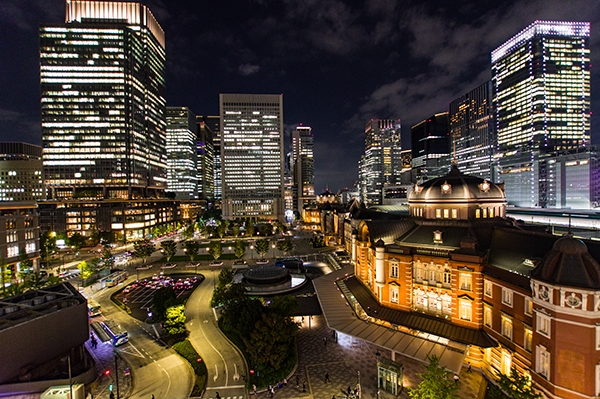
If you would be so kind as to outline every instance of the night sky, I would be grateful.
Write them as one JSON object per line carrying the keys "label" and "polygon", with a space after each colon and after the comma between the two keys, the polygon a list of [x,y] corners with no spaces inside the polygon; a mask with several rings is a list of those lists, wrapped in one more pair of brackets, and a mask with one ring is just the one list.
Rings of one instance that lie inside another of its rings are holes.
{"label": "night sky", "polygon": [[[376,0],[354,1],[326,0],[215,0],[203,1],[149,0],[143,3],[149,6],[166,33],[167,45],[167,106],[187,106],[198,115],[218,115],[218,93],[249,93],[284,94],[284,122],[287,134],[300,123],[312,127],[315,140],[316,193],[328,187],[334,191],[351,185],[357,178],[357,163],[364,150],[364,125],[371,118],[402,120],[403,147],[410,148],[410,127],[435,113],[448,111],[448,102],[490,79],[490,51],[536,20],[590,21],[592,32],[590,42],[592,65],[600,65],[600,0],[497,1],[460,1]],[[42,22],[64,22],[65,0],[1,0],[0,5],[0,140],[41,144],[39,83],[38,25]],[[600,79],[599,68],[592,68],[592,141],[600,144]]]}

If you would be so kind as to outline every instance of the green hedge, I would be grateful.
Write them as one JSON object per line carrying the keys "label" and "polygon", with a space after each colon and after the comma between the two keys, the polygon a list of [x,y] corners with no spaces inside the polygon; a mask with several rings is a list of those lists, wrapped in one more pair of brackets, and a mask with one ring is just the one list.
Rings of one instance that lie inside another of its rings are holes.
{"label": "green hedge", "polygon": [[198,361],[201,358],[192,345],[187,339],[174,344],[172,348],[189,362],[193,369],[196,376],[196,381],[191,394],[192,397],[198,397],[203,393],[206,385],[207,373],[207,368],[204,360]]}

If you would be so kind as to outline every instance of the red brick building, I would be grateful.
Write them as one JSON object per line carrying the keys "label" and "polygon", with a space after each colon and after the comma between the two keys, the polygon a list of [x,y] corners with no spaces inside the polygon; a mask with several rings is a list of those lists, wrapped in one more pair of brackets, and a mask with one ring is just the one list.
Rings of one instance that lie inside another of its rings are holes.
{"label": "red brick building", "polygon": [[394,330],[464,349],[463,363],[478,367],[492,378],[498,372],[508,374],[512,365],[530,376],[535,386],[549,398],[597,398],[600,391],[600,267],[595,259],[600,259],[600,244],[584,242],[569,235],[562,237],[531,231],[505,216],[505,197],[502,186],[463,174],[454,166],[449,174],[416,186],[409,200],[409,216],[399,220],[363,221],[353,235],[352,256],[355,266],[355,275],[348,278],[346,284],[369,320]]}

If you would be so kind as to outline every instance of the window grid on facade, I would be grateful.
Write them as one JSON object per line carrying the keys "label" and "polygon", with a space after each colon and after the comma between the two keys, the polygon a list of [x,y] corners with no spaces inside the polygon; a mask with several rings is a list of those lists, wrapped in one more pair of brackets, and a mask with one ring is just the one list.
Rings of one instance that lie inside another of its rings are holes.
{"label": "window grid on facade", "polygon": [[513,324],[512,319],[508,317],[505,315],[501,315],[501,334],[505,337],[512,340],[513,330]]}
{"label": "window grid on facade", "polygon": [[504,288],[502,288],[502,303],[508,306],[512,307],[513,301],[513,293],[511,290]]}
{"label": "window grid on facade", "polygon": [[469,273],[460,273],[460,289],[464,291],[472,291],[472,275]]}

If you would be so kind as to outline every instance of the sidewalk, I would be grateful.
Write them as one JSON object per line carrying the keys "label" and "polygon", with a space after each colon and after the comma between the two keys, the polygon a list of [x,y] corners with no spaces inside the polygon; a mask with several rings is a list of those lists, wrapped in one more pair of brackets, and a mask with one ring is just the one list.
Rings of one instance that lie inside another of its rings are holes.
{"label": "sidewalk", "polygon": [[[127,376],[126,371],[128,364],[118,355],[113,352],[113,347],[110,341],[103,342],[97,337],[98,344],[96,349],[92,348],[90,339],[86,343],[86,348],[93,357],[96,362],[96,371],[99,376],[97,381],[92,384],[91,391],[94,399],[110,399],[110,386],[114,394],[115,399],[124,398],[128,397],[131,393],[132,385],[132,376],[130,372]],[[116,382],[117,371],[115,367],[118,367],[118,386],[119,394],[117,397],[117,380]],[[115,355],[118,360],[115,365]],[[109,372],[108,376],[106,373],[107,369]]]}
{"label": "sidewalk", "polygon": [[[382,399],[409,398],[407,387],[416,387],[421,380],[416,374],[424,372],[426,368],[419,362],[396,353],[395,361],[404,365],[404,390],[397,396],[382,390],[377,396],[377,377],[376,364],[377,358],[375,354],[379,351],[382,357],[391,358],[391,352],[343,334],[338,334],[338,342],[336,343],[322,316],[313,316],[310,330],[307,318],[298,333],[297,338],[299,357],[299,363],[295,374],[288,380],[288,384],[281,389],[275,389],[275,397],[288,399],[299,398],[311,398],[318,399],[345,398],[348,388],[354,389],[358,381],[360,371],[360,382],[362,389],[362,398],[374,399],[378,397]],[[476,398],[483,377],[476,371],[469,372],[464,367],[460,374],[461,388],[459,392],[460,398]],[[258,398],[266,398],[271,396],[266,392],[257,394]],[[331,382],[325,382],[325,375],[328,371]],[[300,386],[296,389],[296,376],[299,376]],[[303,392],[303,382],[305,382],[306,392]],[[327,337],[327,344],[322,340]]]}

